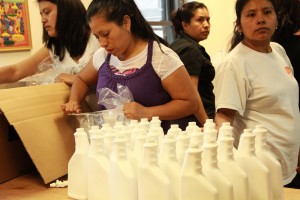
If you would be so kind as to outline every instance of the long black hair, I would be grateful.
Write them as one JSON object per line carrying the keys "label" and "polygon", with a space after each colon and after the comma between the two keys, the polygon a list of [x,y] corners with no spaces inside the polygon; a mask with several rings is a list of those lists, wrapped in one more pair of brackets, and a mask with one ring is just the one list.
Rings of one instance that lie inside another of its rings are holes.
{"label": "long black hair", "polygon": [[[244,37],[243,33],[240,32],[239,28],[241,24],[241,13],[243,9],[248,2],[250,0],[237,0],[236,3],[235,7],[236,17],[237,18],[235,22],[235,28],[234,26],[233,36],[231,40],[231,45],[229,50],[231,51],[234,47],[244,39]],[[274,0],[268,0],[270,3],[271,1],[276,13],[275,4]]]}
{"label": "long black hair", "polygon": [[300,30],[300,1],[298,0],[275,0],[275,7],[277,8],[278,26],[273,37],[273,40],[278,42],[280,43],[285,41],[290,38],[289,37],[295,33],[299,30]]}
{"label": "long black hair", "polygon": [[93,0],[90,4],[87,11],[87,20],[90,21],[93,16],[99,15],[104,17],[109,22],[114,22],[120,26],[123,24],[123,17],[126,15],[130,17],[131,21],[131,33],[136,37],[141,38],[147,40],[151,39],[157,41],[159,45],[161,43],[167,46],[169,45],[166,41],[155,34],[150,24],[146,20],[141,13],[139,9],[133,0]]}
{"label": "long black hair", "polygon": [[81,56],[84,54],[90,35],[90,28],[86,19],[86,10],[84,6],[80,0],[37,0],[38,3],[42,1],[48,1],[53,3],[57,5],[57,14],[56,27],[57,37],[50,37],[45,29],[43,31],[43,41],[45,45],[48,49],[52,49],[54,46],[54,54],[58,56],[61,62],[64,58],[67,50],[71,57],[76,57]]}
{"label": "long black hair", "polygon": [[192,2],[191,2],[184,4],[176,10],[174,10],[171,14],[171,18],[173,25],[174,30],[176,37],[182,33],[184,32],[183,25],[182,27],[182,22],[189,24],[192,17],[193,19],[194,15],[194,11],[200,8],[204,8],[207,9],[206,5],[202,3],[194,1]]}

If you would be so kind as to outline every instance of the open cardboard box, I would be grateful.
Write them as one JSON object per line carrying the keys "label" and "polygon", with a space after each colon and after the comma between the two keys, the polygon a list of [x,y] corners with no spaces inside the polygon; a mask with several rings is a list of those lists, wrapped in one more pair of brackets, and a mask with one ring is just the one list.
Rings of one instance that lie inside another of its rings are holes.
{"label": "open cardboard box", "polygon": [[[55,84],[21,87],[0,90],[0,125],[0,183],[20,175],[33,166],[28,156],[29,155],[34,165],[40,174],[45,184],[55,180],[67,174],[67,167],[69,159],[73,154],[75,149],[74,132],[77,125],[73,117],[64,114],[61,110],[61,104],[65,102],[68,98],[70,93],[70,87],[63,83],[53,83]],[[21,140],[10,141],[9,138],[12,133],[13,127]],[[27,152],[25,152],[22,143]]]}

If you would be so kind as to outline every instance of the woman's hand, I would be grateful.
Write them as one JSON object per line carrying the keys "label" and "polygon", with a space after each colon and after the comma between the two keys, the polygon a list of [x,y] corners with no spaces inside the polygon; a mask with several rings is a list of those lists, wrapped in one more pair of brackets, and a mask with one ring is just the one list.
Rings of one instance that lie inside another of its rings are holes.
{"label": "woman's hand", "polygon": [[150,120],[152,116],[147,112],[147,108],[136,102],[127,102],[129,103],[125,103],[123,107],[123,111],[125,116],[130,119],[140,120],[142,118],[148,118],[148,120]]}
{"label": "woman's hand", "polygon": [[67,102],[69,103],[62,104],[61,107],[62,111],[66,112],[67,113],[80,113],[81,111],[81,107],[79,103],[77,102]]}
{"label": "woman's hand", "polygon": [[55,79],[56,84],[58,82],[63,82],[67,84],[68,85],[72,85],[74,81],[75,75],[71,74],[70,74],[63,73],[59,74]]}

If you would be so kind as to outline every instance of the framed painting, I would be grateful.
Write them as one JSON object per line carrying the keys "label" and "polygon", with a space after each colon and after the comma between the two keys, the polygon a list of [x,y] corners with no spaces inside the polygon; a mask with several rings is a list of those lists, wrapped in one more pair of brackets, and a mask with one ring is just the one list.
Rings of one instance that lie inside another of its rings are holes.
{"label": "framed painting", "polygon": [[28,0],[0,0],[0,51],[10,51],[27,50],[31,49],[31,39],[30,26],[28,8]]}

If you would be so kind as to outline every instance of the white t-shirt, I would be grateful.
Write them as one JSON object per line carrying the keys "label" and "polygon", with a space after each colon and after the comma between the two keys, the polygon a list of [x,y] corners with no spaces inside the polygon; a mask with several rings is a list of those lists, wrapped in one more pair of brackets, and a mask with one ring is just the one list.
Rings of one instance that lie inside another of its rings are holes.
{"label": "white t-shirt", "polygon": [[[181,66],[183,66],[182,62],[178,56],[174,51],[162,44],[160,44],[163,51],[163,53],[160,48],[158,44],[155,40],[153,43],[153,51],[152,64],[155,71],[162,80],[167,77],[177,69]],[[139,69],[146,63],[148,51],[148,44],[141,53],[134,57],[130,59],[125,61],[121,61],[116,57],[112,55],[110,59],[110,64],[117,68],[121,73],[129,69],[135,68]],[[107,51],[103,48],[99,48],[95,53],[93,57],[93,63],[96,70],[98,71],[101,66],[104,62],[107,56]]]}
{"label": "white t-shirt", "polygon": [[53,61],[53,66],[54,64],[55,68],[62,70],[62,72],[74,74],[76,74],[88,63],[90,59],[93,55],[96,50],[100,48],[100,45],[95,36],[91,35],[88,42],[84,53],[80,59],[79,58],[78,63],[73,60],[68,51],[66,51],[64,59],[61,61],[58,60],[58,57],[53,54],[53,51],[49,51],[50,53],[50,57],[51,57]]}
{"label": "white t-shirt", "polygon": [[232,109],[237,111],[233,125],[234,129],[235,145],[237,147],[241,133],[246,128],[254,129],[256,124],[261,124],[269,131],[267,142],[272,152],[282,165],[284,184],[288,184],[295,177],[300,143],[300,119],[298,106],[299,96],[298,84],[293,75],[293,70],[290,62],[283,48],[278,43],[271,43],[272,53],[262,53],[255,51],[240,43],[232,50],[220,65],[216,73],[216,83],[215,87],[216,103],[216,109],[225,108]]}
{"label": "white t-shirt", "polygon": [[76,74],[84,67],[85,67],[93,55],[96,50],[100,48],[100,45],[95,36],[91,35],[87,44],[85,51],[83,55],[79,60],[78,63],[73,60],[68,51],[66,51],[65,58],[61,61],[60,62],[58,57],[54,55],[53,51],[49,50],[50,57],[47,58],[39,64],[37,73],[31,76],[27,77],[23,79],[22,80],[34,85],[41,84],[46,84],[53,83],[58,75],[62,73],[72,74]]}

